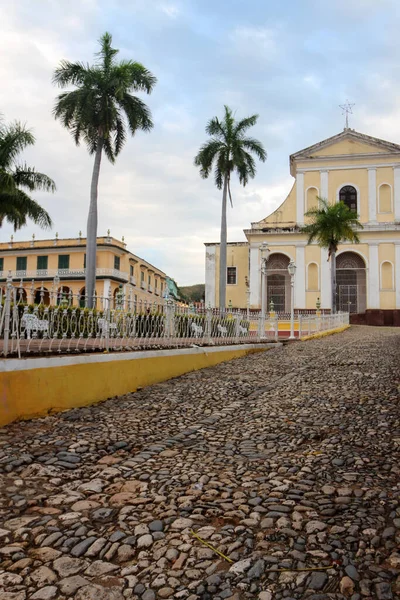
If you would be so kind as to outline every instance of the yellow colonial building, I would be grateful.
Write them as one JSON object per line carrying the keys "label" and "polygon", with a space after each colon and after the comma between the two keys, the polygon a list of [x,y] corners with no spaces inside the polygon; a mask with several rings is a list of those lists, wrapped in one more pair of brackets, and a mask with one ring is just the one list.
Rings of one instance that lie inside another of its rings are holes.
{"label": "yellow colonial building", "polygon": [[[318,298],[322,309],[331,309],[331,278],[327,252],[316,244],[308,245],[306,236],[300,231],[306,220],[305,213],[317,205],[317,195],[333,203],[342,200],[359,215],[363,228],[359,233],[361,244],[341,243],[337,256],[337,309],[362,314],[380,309],[386,312],[400,309],[400,145],[359,133],[347,127],[343,132],[298,152],[290,156],[290,172],[294,179],[293,186],[284,202],[270,215],[244,230],[247,242],[229,243],[227,253],[227,284],[226,303],[238,307],[261,308],[261,264],[260,245],[266,241],[271,252],[267,264],[266,291],[268,306],[272,298],[276,311],[287,312],[291,310],[290,278],[287,268],[291,258],[296,265],[294,308],[300,310],[315,310]],[[206,243],[206,305],[219,306],[219,244]]]}
{"label": "yellow colonial building", "polygon": [[[41,294],[43,303],[48,304],[50,299],[50,293],[53,289],[55,277],[59,287],[57,292],[74,298],[85,295],[86,238],[58,239],[57,233],[54,239],[23,241],[19,242],[11,240],[7,243],[0,243],[0,287],[4,287],[7,276],[11,272],[14,286],[22,285],[24,297],[30,303],[32,295],[36,303],[40,302]],[[122,284],[124,297],[132,302],[145,302],[150,303],[159,302],[165,292],[167,277],[165,273],[145,260],[128,251],[125,243],[107,235],[97,238],[96,293],[97,297],[109,297],[110,291],[113,298]]]}

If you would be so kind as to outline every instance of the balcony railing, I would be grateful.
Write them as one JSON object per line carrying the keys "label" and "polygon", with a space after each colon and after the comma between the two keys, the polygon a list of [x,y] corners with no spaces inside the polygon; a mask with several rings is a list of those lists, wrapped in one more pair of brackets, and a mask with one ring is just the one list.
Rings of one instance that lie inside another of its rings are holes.
{"label": "balcony railing", "polygon": [[145,281],[141,281],[141,288],[144,290],[146,290],[146,285]]}
{"label": "balcony railing", "polygon": [[130,278],[130,283],[135,286],[136,286],[136,277],[131,275]]}
{"label": "balcony railing", "polygon": [[[50,269],[28,270],[15,270],[10,272],[13,279],[34,279],[53,278],[58,275],[61,278],[67,278],[72,279],[76,277],[84,277],[86,274],[86,269],[82,268],[83,269]],[[96,277],[103,276],[114,277],[125,281],[129,281],[129,274],[125,272],[115,269],[98,268],[96,271]],[[0,278],[7,278],[9,271],[4,270],[0,272]]]}
{"label": "balcony railing", "polygon": [[148,284],[148,291],[152,293],[153,291],[153,286],[150,284]]}

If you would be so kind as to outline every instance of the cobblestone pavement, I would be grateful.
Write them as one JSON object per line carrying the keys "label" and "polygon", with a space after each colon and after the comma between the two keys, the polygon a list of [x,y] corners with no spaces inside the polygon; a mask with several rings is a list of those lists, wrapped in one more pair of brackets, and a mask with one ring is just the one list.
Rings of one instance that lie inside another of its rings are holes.
{"label": "cobblestone pavement", "polygon": [[[33,421],[14,424],[0,430],[0,600],[115,600],[132,599],[255,600],[350,598],[354,600],[400,598],[400,330],[354,327],[339,335],[274,349],[186,376],[90,407],[68,411]],[[229,558],[230,563],[194,537],[192,531]]]}

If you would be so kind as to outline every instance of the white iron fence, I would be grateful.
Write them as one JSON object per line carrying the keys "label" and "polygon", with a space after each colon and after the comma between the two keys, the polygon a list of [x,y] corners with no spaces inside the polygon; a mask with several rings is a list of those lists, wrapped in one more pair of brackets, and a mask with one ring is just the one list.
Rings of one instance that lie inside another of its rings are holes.
{"label": "white iron fence", "polygon": [[[102,351],[141,350],[145,349],[266,342],[289,338],[291,329],[290,314],[269,313],[263,316],[260,311],[252,311],[228,309],[224,311],[205,307],[179,306],[169,299],[158,302],[133,302],[130,297],[126,298],[121,288],[113,297],[110,290],[108,297],[93,297],[92,308],[84,308],[88,303],[86,297],[64,292],[62,287],[57,289],[57,281],[50,292],[42,287],[39,293],[23,286],[22,282],[15,287],[10,276],[5,289],[0,290],[0,355],[6,356],[13,355],[69,353]],[[335,329],[349,323],[349,313],[323,314],[296,314],[293,325],[294,337],[300,337],[326,330]]]}

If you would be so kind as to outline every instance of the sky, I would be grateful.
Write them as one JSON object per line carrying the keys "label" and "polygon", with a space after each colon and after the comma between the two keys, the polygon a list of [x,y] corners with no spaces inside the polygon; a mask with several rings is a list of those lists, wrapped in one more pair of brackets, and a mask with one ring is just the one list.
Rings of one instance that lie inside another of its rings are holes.
{"label": "sky", "polygon": [[[154,127],[150,133],[139,132],[129,139],[114,165],[103,159],[99,185],[99,235],[124,236],[128,249],[156,265],[183,286],[204,282],[205,242],[218,242],[222,193],[215,186],[212,178],[202,179],[192,160],[207,137],[204,126],[214,116],[222,117],[224,104],[230,105],[238,119],[256,113],[260,118],[251,132],[267,148],[268,160],[257,165],[257,175],[244,189],[236,179],[232,180],[233,209],[228,208],[228,241],[245,241],[243,229],[269,215],[285,198],[294,182],[289,172],[289,155],[342,131],[345,122],[339,105],[348,100],[355,104],[349,125],[358,131],[400,144],[400,46],[398,39],[400,16],[397,0],[339,0],[330,3],[319,0],[135,0],[43,0],[0,1],[0,111],[7,122],[20,120],[33,130],[37,143],[22,154],[20,159],[55,179],[56,194],[36,193],[34,197],[49,211],[55,226],[46,232],[31,224],[14,234],[14,240],[49,238],[78,237],[79,231],[85,234],[93,160],[84,145],[76,147],[71,136],[51,114],[59,90],[52,85],[52,74],[62,59],[92,63],[100,35],[109,30],[120,58],[141,61],[159,80],[151,95],[139,94],[152,111]],[[0,241],[9,240],[13,230],[5,224],[0,230]]]}

